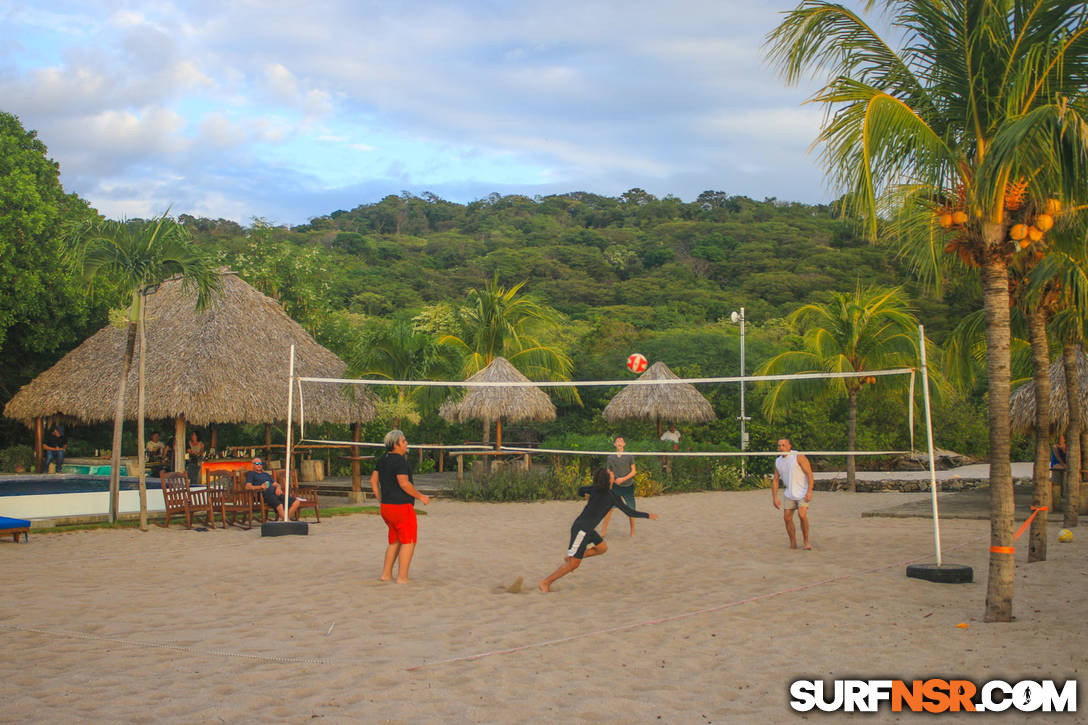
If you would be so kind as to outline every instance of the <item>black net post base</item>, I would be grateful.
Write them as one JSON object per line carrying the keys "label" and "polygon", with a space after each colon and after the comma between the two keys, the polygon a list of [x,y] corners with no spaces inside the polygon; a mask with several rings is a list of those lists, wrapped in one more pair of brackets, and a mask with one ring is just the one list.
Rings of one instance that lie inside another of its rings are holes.
{"label": "black net post base", "polygon": [[973,583],[973,569],[967,565],[949,564],[938,565],[934,563],[927,564],[912,564],[907,566],[906,573],[908,577],[917,578],[936,583]]}
{"label": "black net post base", "polygon": [[297,535],[304,536],[308,535],[308,523],[300,521],[275,521],[262,523],[261,528],[261,537]]}

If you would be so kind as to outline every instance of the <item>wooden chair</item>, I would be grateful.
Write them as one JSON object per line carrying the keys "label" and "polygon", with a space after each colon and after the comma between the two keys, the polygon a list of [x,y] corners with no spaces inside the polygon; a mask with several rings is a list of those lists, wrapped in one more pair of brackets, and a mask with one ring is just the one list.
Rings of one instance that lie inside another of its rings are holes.
{"label": "wooden chair", "polygon": [[253,507],[252,498],[243,490],[240,496],[235,487],[232,472],[228,471],[213,471],[208,474],[208,488],[213,509],[219,509],[224,529],[228,524],[241,526],[241,520],[245,519],[245,529],[252,528]]}
{"label": "wooden chair", "polygon": [[[312,509],[316,518],[316,522],[320,524],[320,517],[318,493],[316,487],[303,485],[296,471],[292,470],[290,495],[296,496],[300,503],[298,515],[301,520],[303,510]],[[281,486],[285,486],[286,471],[282,469],[274,472],[275,479]]]}
{"label": "wooden chair", "polygon": [[236,499],[240,501],[248,501],[251,522],[254,514],[259,515],[262,523],[266,521],[268,509],[264,502],[261,492],[257,491],[246,490],[245,485],[247,470],[232,470],[233,484],[233,492]]}
{"label": "wooden chair", "polygon": [[188,479],[186,473],[167,473],[162,475],[162,488],[166,513],[164,521],[160,525],[168,529],[171,520],[174,515],[184,515],[187,529],[192,529],[193,519],[203,514],[206,525],[215,528],[215,521],[210,498],[206,489],[202,490],[190,490]]}

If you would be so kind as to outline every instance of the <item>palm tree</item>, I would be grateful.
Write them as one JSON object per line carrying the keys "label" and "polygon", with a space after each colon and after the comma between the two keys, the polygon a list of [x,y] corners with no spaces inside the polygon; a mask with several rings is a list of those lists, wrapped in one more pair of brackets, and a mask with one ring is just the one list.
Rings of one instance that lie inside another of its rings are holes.
{"label": "palm tree", "polygon": [[[1033,270],[1032,287],[1040,298],[1040,305],[1048,308],[1052,317],[1052,329],[1062,345],[1061,354],[1065,376],[1068,411],[1068,422],[1065,432],[1067,443],[1067,467],[1063,490],[1064,525],[1068,528],[1077,525],[1081,478],[1081,461],[1085,454],[1085,412],[1082,408],[1079,391],[1080,383],[1077,368],[1077,352],[1086,339],[1085,320],[1088,309],[1088,231],[1082,217],[1076,224],[1067,224],[1055,232],[1051,251]],[[1038,407],[1041,394],[1036,387],[1036,403]]]}
{"label": "palm tree", "polygon": [[[455,350],[461,355],[463,376],[467,378],[485,368],[497,357],[504,357],[530,380],[569,381],[573,363],[560,346],[549,343],[548,338],[558,338],[564,317],[554,309],[520,293],[525,284],[524,280],[508,289],[500,285],[497,275],[481,289],[470,288],[466,305],[451,311],[446,322],[436,327],[445,328],[438,342]],[[580,399],[574,388],[558,388],[557,395],[580,405]],[[484,421],[484,443],[489,441],[490,421]],[[430,317],[435,318],[433,309]]]}
{"label": "palm tree", "polygon": [[847,205],[862,216],[873,239],[883,213],[894,215],[894,231],[906,247],[935,266],[959,259],[978,270],[982,281],[986,321],[991,501],[991,553],[984,620],[1011,621],[1013,586],[1013,494],[1010,462],[1009,392],[1010,388],[1008,266],[1018,247],[1010,241],[1010,226],[1032,220],[1050,196],[1078,202],[1085,198],[1087,153],[1084,82],[1088,69],[1088,8],[1083,3],[1036,0],[962,0],[956,3],[927,0],[883,0],[896,29],[904,33],[904,47],[897,51],[854,11],[824,0],[803,0],[768,37],[769,57],[792,83],[811,70],[829,78],[812,100],[828,109],[819,140],[832,181],[847,193]]}
{"label": "palm tree", "polygon": [[[440,345],[436,336],[417,327],[411,320],[397,319],[392,321],[376,320],[371,322],[349,354],[349,374],[354,377],[379,377],[391,380],[421,380],[443,377],[453,366],[449,349]],[[436,392],[436,388],[420,386],[407,387],[397,386],[394,399],[383,404],[394,428],[399,428],[402,416],[418,424],[420,406],[428,402],[426,398]]]}
{"label": "palm tree", "polygon": [[[859,285],[853,293],[835,293],[830,303],[805,305],[793,312],[786,321],[802,333],[803,349],[782,353],[762,365],[756,375],[771,375],[808,372],[844,373],[914,366],[918,361],[917,320],[898,289],[869,288],[863,290]],[[791,402],[799,398],[824,397],[846,397],[848,402],[847,449],[853,451],[856,445],[858,395],[866,383],[876,383],[876,377],[848,377],[799,381],[780,381],[773,384],[763,403],[764,412],[769,421]],[[847,457],[847,480],[850,491],[856,491],[856,465],[854,455]]]}
{"label": "palm tree", "polygon": [[72,234],[73,253],[85,277],[92,282],[99,278],[113,285],[130,297],[127,315],[127,337],[115,408],[111,469],[109,521],[116,522],[119,506],[119,475],[126,381],[132,365],[137,337],[141,339],[138,405],[138,474],[140,497],[140,529],[147,529],[146,488],[144,475],[143,340],[144,298],[155,290],[160,283],[176,275],[181,277],[183,288],[196,292],[198,310],[203,307],[220,286],[220,279],[212,259],[191,244],[186,228],[166,216],[168,212],[155,221],[123,221],[101,220],[81,225]]}

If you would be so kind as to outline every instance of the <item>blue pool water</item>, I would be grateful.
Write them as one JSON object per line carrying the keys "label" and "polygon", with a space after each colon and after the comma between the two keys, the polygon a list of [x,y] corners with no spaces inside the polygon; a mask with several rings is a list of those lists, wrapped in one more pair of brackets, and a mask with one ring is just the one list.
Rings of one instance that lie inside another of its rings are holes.
{"label": "blue pool water", "polygon": [[[35,519],[75,520],[81,517],[106,515],[109,510],[109,477],[74,474],[35,474],[37,475],[0,476],[0,515],[14,518]],[[139,512],[138,480],[133,477],[122,477],[120,481],[119,513]],[[160,478],[146,478],[148,511],[164,511]]]}
{"label": "blue pool water", "polygon": [[[23,475],[11,477],[0,476],[0,496],[13,496],[104,492],[109,491],[109,476],[95,476],[80,474],[42,474],[40,475]],[[120,482],[120,491],[138,491],[138,480],[134,477],[121,477]],[[146,478],[145,483],[147,489],[161,489],[161,480],[156,478]]]}

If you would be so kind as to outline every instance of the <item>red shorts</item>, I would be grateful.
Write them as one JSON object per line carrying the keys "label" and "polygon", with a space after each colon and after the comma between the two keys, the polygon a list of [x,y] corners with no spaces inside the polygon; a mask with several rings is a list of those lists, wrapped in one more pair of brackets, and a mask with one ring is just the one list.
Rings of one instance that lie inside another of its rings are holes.
{"label": "red shorts", "polygon": [[384,504],[380,505],[380,512],[389,529],[388,536],[388,543],[413,544],[417,542],[417,519],[414,504]]}

